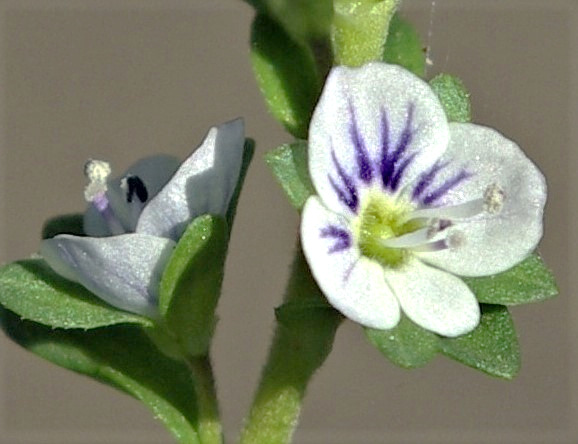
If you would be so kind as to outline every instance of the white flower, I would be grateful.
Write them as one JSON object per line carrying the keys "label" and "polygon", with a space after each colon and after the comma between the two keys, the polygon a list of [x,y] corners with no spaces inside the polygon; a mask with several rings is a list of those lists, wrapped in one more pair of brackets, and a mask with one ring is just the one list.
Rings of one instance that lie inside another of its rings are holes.
{"label": "white flower", "polygon": [[492,129],[472,124],[448,123],[441,105],[427,83],[400,67],[373,62],[360,68],[337,67],[332,70],[312,119],[309,134],[309,170],[318,196],[309,197],[303,211],[301,233],[303,249],[315,279],[331,304],[349,318],[367,327],[390,330],[399,322],[401,309],[417,325],[441,335],[453,337],[469,332],[479,324],[480,310],[475,296],[458,276],[484,276],[501,272],[517,264],[534,250],[542,235],[542,217],[546,196],[545,180],[540,172],[515,144]]}
{"label": "white flower", "polygon": [[198,216],[208,214],[225,216],[239,177],[241,167],[244,142],[244,126],[241,118],[210,129],[201,146],[179,166],[179,161],[169,156],[157,156],[146,158],[136,163],[120,178],[109,180],[110,168],[106,162],[90,160],[84,170],[90,182],[84,192],[89,205],[84,220],[84,230],[89,237],[60,235],[42,242],[41,254],[55,271],[66,278],[79,283],[108,303],[121,309],[151,317],[157,317],[159,283],[166,264],[177,242],[189,223]]}

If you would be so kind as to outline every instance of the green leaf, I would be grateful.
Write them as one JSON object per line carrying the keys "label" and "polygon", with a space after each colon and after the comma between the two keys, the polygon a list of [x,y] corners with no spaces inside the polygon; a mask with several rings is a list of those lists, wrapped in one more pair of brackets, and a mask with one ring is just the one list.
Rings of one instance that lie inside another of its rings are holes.
{"label": "green leaf", "polygon": [[518,373],[520,366],[520,352],[514,325],[507,308],[499,305],[487,305],[481,304],[482,316],[480,325],[471,333],[455,338],[440,338],[441,352],[448,357],[493,376],[512,380]]}
{"label": "green leaf", "polygon": [[293,39],[304,43],[313,41],[317,41],[326,39],[328,35],[333,11],[332,0],[244,0],[255,8],[257,12],[269,17],[280,25]]}
{"label": "green leaf", "polygon": [[419,36],[416,30],[411,24],[400,17],[398,13],[392,17],[389,27],[389,31],[384,50],[383,61],[387,63],[396,64],[404,67],[418,76],[424,77],[426,64],[425,59],[425,53]]}
{"label": "green leaf", "polygon": [[493,276],[474,278],[462,278],[472,290],[480,302],[491,304],[510,305],[517,305],[543,301],[554,297],[559,293],[554,276],[537,254],[533,254],[518,265],[502,273]]}
{"label": "green leaf", "polygon": [[303,207],[308,197],[315,193],[308,171],[307,141],[297,141],[293,143],[283,145],[267,153],[265,157],[265,160],[285,192],[292,206],[299,210]]}
{"label": "green leaf", "polygon": [[230,231],[232,228],[240,195],[246,176],[247,172],[255,151],[255,141],[251,139],[246,139],[245,141],[242,162],[239,178],[234,192],[232,196],[226,216],[226,220]]}
{"label": "green leaf", "polygon": [[7,310],[1,309],[2,329],[16,342],[33,353],[60,366],[90,377],[125,392],[147,405],[153,412],[156,418],[163,422],[180,443],[200,444],[196,432],[197,412],[194,388],[186,366],[162,355],[138,327],[126,326],[117,326],[86,331],[53,329],[32,322],[19,320],[17,316]]}
{"label": "green leaf", "polygon": [[180,345],[186,356],[203,356],[207,354],[216,321],[215,310],[220,294],[225,259],[228,241],[228,226],[223,218],[211,215],[203,215],[193,220],[179,241],[163,273],[160,285],[159,309],[168,327],[175,335],[175,339]]}
{"label": "green leaf", "polygon": [[462,82],[459,78],[446,74],[439,74],[430,81],[430,85],[439,98],[449,122],[459,122],[463,123],[471,121],[471,105],[469,99],[470,95]]}
{"label": "green leaf", "polygon": [[149,319],[130,313],[119,310],[103,302],[82,286],[67,280],[57,274],[41,259],[29,259],[8,264],[0,268],[0,304],[25,319],[56,328],[76,328],[89,329],[123,323],[139,324],[145,326],[153,324]]}
{"label": "green leaf", "polygon": [[69,234],[81,236],[85,235],[83,228],[83,214],[67,214],[65,215],[57,216],[46,221],[42,230],[42,239],[51,238],[59,234]]}
{"label": "green leaf", "polygon": [[416,368],[424,366],[439,352],[438,336],[416,325],[406,317],[402,316],[400,323],[395,328],[388,330],[381,330],[365,328],[365,333],[371,344],[375,346],[380,352],[396,365],[405,368]]}
{"label": "green leaf", "polygon": [[310,298],[292,300],[283,304],[275,309],[275,313],[277,321],[283,324],[288,325],[295,322],[302,322],[311,319],[316,319],[320,316],[323,316],[323,312],[326,311],[337,313],[333,307],[328,303],[326,299],[317,293],[313,293]]}
{"label": "green leaf", "polygon": [[257,15],[253,22],[251,38],[251,62],[258,85],[273,116],[294,136],[300,138],[306,138],[310,119],[321,90],[321,83],[313,55],[307,47],[293,40],[279,25],[269,18],[263,15]]}

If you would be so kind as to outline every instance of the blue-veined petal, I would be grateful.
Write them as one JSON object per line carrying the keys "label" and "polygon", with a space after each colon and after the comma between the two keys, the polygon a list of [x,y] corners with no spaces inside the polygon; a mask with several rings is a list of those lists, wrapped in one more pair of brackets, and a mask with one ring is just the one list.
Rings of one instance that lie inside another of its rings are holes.
{"label": "blue-veined petal", "polygon": [[399,270],[391,269],[386,270],[385,278],[394,291],[404,313],[419,326],[444,336],[453,337],[468,333],[478,325],[480,317],[479,305],[473,293],[462,280],[448,273],[423,264],[419,260],[415,259]]}
{"label": "blue-veined petal", "polygon": [[98,238],[80,237],[68,235],[60,235],[44,241],[41,246],[41,254],[51,267],[62,276],[79,283],[108,303],[118,308],[153,318],[157,316],[158,288],[162,273],[175,245],[173,240],[141,234],[127,234],[117,236]]}
{"label": "blue-veined petal", "polygon": [[352,239],[352,235],[344,217],[335,214],[324,207],[317,197],[310,197],[303,209],[301,231],[303,249],[313,275],[330,304],[349,318],[365,326],[380,329],[390,329],[399,323],[400,315],[399,305],[385,281],[382,267],[375,262],[361,256]]}
{"label": "blue-veined petal", "polygon": [[[444,157],[450,165],[440,172],[430,186],[431,190],[439,189],[461,170],[466,169],[471,172],[471,177],[448,190],[438,201],[439,206],[453,206],[481,199],[492,199],[491,193],[499,193],[500,202],[493,208],[482,210],[479,215],[464,220],[456,220],[453,227],[449,229],[459,233],[463,241],[453,248],[420,254],[420,258],[431,264],[455,274],[465,276],[479,276],[495,274],[504,271],[520,262],[534,250],[542,236],[542,225],[543,211],[546,199],[546,184],[543,175],[514,142],[507,139],[493,129],[471,124],[450,124],[451,142]],[[492,202],[485,202],[486,207]]]}
{"label": "blue-veined petal", "polygon": [[326,206],[333,211],[350,215],[356,212],[367,187],[378,185],[391,194],[401,189],[423,171],[433,165],[446,149],[449,136],[447,119],[438,99],[427,84],[422,80],[398,66],[379,63],[372,63],[359,68],[338,67],[333,69],[328,77],[322,96],[313,116],[309,131],[309,166],[312,179],[317,192]]}
{"label": "blue-veined petal", "polygon": [[[107,196],[113,212],[127,233],[135,230],[138,219],[144,205],[156,195],[175,173],[180,165],[180,161],[176,157],[168,155],[155,155],[141,159],[131,166],[120,176],[107,181]],[[84,216],[84,230],[87,235],[100,237],[113,235],[100,213],[90,204]],[[122,180],[132,176],[141,180],[146,190],[147,199],[143,201],[136,195],[132,196],[128,194],[131,190],[121,188]]]}
{"label": "blue-veined petal", "polygon": [[142,212],[136,228],[136,232],[171,238],[177,240],[191,220],[202,214],[224,215],[227,209],[237,183],[241,167],[244,141],[244,125],[241,118],[210,129],[201,146],[187,159],[183,163],[169,182],[147,205]]}

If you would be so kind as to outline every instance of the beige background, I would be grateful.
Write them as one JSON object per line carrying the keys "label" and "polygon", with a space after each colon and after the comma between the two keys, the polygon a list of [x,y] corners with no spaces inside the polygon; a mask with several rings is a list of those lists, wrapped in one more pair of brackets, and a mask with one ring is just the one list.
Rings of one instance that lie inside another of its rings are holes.
{"label": "beige background", "polygon": [[[227,431],[234,437],[246,410],[266,351],[273,319],[272,308],[279,303],[298,221],[262,162],[263,152],[289,139],[266,112],[253,80],[246,53],[251,10],[239,0],[0,0],[1,128],[0,152],[1,260],[14,260],[36,251],[41,222],[51,215],[82,209],[82,165],[88,157],[108,159],[119,173],[137,156],[163,151],[184,157],[199,142],[209,126],[240,115],[246,116],[247,132],[258,140],[258,151],[244,190],[229,259],[215,347],[215,362]],[[519,142],[548,176],[550,190],[545,237],[540,250],[557,275],[563,295],[555,301],[513,309],[523,352],[523,369],[514,383],[492,379],[441,357],[424,369],[406,372],[391,365],[366,343],[359,328],[349,323],[340,328],[333,354],[311,384],[296,442],[348,444],[493,443],[578,443],[576,400],[578,393],[578,305],[571,290],[577,286],[577,237],[578,143],[578,1],[452,0],[405,0],[405,8],[431,49],[430,75],[444,70],[460,76],[471,91],[475,121],[495,127]],[[168,443],[172,440],[136,401],[87,379],[48,364],[0,338],[0,443]]]}

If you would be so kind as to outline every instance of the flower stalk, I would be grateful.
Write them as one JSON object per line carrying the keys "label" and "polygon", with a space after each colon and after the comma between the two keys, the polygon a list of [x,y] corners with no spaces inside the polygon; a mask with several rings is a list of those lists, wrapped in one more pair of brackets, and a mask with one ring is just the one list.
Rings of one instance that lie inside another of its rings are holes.
{"label": "flower stalk", "polygon": [[216,389],[210,357],[207,355],[199,357],[192,357],[187,360],[187,364],[190,369],[195,388],[197,405],[198,422],[197,427],[200,444],[221,444],[224,442],[217,398]]}
{"label": "flower stalk", "polygon": [[315,372],[323,363],[331,350],[335,334],[342,318],[337,312],[326,305],[320,291],[310,273],[300,247],[296,252],[283,306],[277,309],[276,313],[278,322],[267,363],[264,368],[259,386],[241,436],[240,444],[289,444],[297,425],[302,403],[308,383]]}

